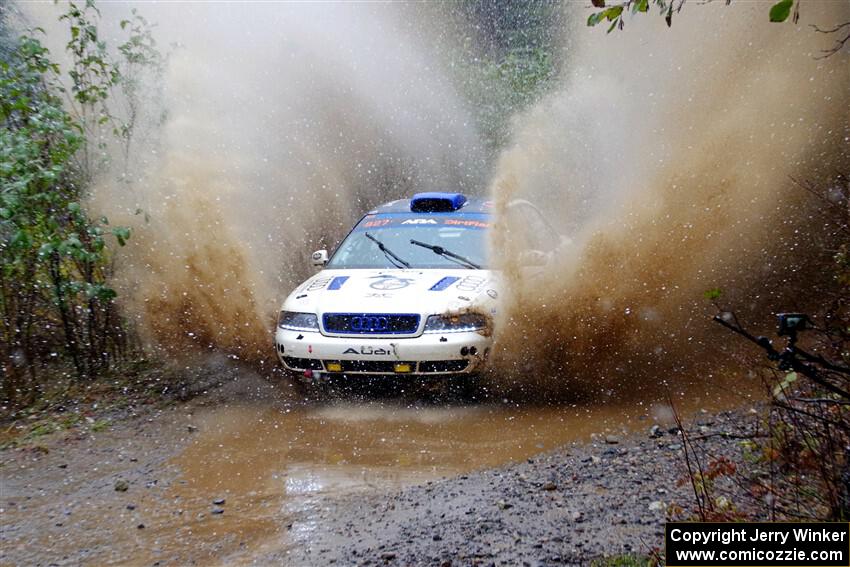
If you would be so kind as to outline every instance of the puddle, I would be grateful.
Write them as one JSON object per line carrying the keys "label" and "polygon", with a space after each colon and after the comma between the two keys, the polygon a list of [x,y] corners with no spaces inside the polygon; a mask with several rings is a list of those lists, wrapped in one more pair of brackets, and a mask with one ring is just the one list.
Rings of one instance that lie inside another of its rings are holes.
{"label": "puddle", "polygon": [[[588,441],[593,434],[620,433],[648,427],[664,412],[662,403],[595,406],[514,406],[506,404],[431,406],[412,406],[374,401],[307,406],[273,407],[258,405],[239,405],[205,410],[192,418],[198,429],[193,442],[171,462],[180,470],[180,481],[172,486],[173,495],[187,507],[208,510],[192,527],[194,559],[210,545],[220,554],[223,533],[231,539],[232,560],[249,548],[250,554],[307,543],[314,528],[311,512],[321,506],[323,499],[369,490],[388,492],[413,484],[519,461],[574,441]],[[690,392],[678,402],[683,414],[692,414],[702,408],[710,411],[742,405],[743,397],[728,393],[726,399],[715,392],[701,396]],[[211,516],[211,502],[217,498],[226,498],[223,514]]]}
{"label": "puddle", "polygon": [[[18,564],[35,549],[57,563],[143,565],[244,564],[258,557],[279,557],[289,549],[313,545],[324,528],[322,512],[332,498],[359,498],[363,491],[390,493],[402,487],[523,460],[574,441],[589,441],[592,435],[621,434],[630,430],[645,431],[657,420],[670,419],[664,404],[634,402],[603,405],[518,406],[504,403],[404,405],[401,401],[361,401],[303,405],[269,390],[260,401],[225,404],[218,401],[231,399],[224,390],[208,407],[186,406],[150,419],[143,429],[131,423],[109,434],[59,446],[56,452],[17,465],[39,472],[4,478],[15,481],[2,488],[0,564]],[[711,392],[696,386],[681,387],[677,404],[683,415],[744,406],[749,400],[733,388],[714,383]],[[131,489],[119,493],[113,487],[117,478],[128,478]]]}

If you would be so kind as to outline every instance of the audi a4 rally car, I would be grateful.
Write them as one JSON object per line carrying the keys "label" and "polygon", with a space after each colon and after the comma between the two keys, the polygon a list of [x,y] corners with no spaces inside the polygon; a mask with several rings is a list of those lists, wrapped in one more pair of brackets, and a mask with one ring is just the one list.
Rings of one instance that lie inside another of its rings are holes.
{"label": "audi a4 rally car", "polygon": [[[458,193],[419,193],[412,198],[390,202],[365,214],[330,257],[325,249],[313,253],[311,262],[322,270],[295,289],[282,304],[275,335],[276,350],[285,370],[298,379],[315,382],[336,376],[352,379],[359,375],[411,375],[419,377],[454,377],[475,375],[484,368],[492,346],[493,322],[499,295],[498,275],[487,267],[487,234],[492,222],[492,203],[482,198],[470,198]],[[520,201],[514,208],[524,221],[536,215],[548,226],[535,208]],[[555,243],[551,234],[541,235],[541,242]]]}

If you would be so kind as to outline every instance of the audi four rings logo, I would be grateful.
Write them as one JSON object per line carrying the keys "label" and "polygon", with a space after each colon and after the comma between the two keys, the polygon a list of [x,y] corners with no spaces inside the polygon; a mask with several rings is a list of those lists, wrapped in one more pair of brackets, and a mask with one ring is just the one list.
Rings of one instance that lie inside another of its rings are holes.
{"label": "audi four rings logo", "polygon": [[354,331],[384,331],[388,329],[389,325],[387,317],[373,316],[356,316],[351,318],[350,328]]}

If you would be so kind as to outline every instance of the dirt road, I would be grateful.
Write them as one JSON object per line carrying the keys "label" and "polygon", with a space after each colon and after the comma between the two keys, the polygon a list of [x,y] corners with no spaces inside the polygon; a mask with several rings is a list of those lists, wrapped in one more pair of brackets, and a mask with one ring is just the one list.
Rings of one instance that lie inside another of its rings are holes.
{"label": "dirt road", "polygon": [[[269,562],[297,565],[356,564],[366,561],[433,564],[449,559],[461,563],[573,562],[608,554],[644,550],[657,544],[666,504],[686,496],[676,485],[681,473],[677,436],[647,437],[647,431],[657,421],[668,429],[663,410],[648,404],[592,406],[530,406],[495,400],[480,404],[341,399],[312,404],[299,400],[286,384],[273,384],[241,370],[228,377],[224,386],[184,404],[122,420],[103,431],[82,428],[0,453],[0,563],[12,565],[93,564],[211,564]],[[687,410],[706,423],[715,423],[717,407],[743,402],[690,395]]]}
{"label": "dirt road", "polygon": [[[664,521],[670,503],[688,504],[693,498],[684,475],[679,439],[669,434],[646,440],[639,433],[621,440],[612,438],[568,446],[520,463],[402,489],[388,495],[375,493],[332,499],[305,522],[293,524],[298,543],[287,550],[262,557],[262,561],[301,565],[341,564],[454,565],[506,565],[589,564],[595,559],[635,554],[647,557],[663,546]],[[735,444],[717,439],[709,449],[715,455],[735,455]],[[708,422],[715,426],[728,427],[725,416],[713,416]]]}

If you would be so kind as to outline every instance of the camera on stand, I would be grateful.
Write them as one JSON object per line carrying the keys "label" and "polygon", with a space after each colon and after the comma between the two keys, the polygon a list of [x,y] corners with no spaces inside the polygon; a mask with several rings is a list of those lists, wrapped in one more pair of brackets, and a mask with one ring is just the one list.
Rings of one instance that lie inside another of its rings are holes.
{"label": "camera on stand", "polygon": [[807,315],[799,313],[777,313],[778,321],[778,336],[784,336],[795,337],[798,332],[806,329],[809,325],[810,321]]}

